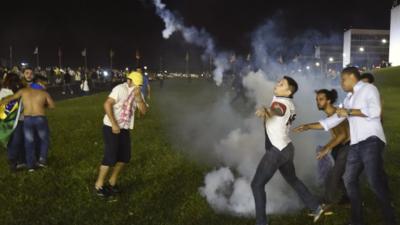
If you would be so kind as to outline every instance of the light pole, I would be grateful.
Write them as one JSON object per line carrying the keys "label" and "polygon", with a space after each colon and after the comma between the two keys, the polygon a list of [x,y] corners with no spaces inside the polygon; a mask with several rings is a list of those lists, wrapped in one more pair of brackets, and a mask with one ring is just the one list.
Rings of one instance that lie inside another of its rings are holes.
{"label": "light pole", "polygon": [[368,70],[369,67],[369,56],[368,52],[366,52],[364,47],[362,45],[359,49],[359,52],[362,54],[365,52],[367,60],[366,61],[366,66]]}

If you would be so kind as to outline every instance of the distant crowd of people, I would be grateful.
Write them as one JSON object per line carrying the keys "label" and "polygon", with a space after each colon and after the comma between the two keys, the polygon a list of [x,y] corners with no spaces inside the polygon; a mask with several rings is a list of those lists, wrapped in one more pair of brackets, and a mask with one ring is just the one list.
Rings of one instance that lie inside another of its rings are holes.
{"label": "distant crowd of people", "polygon": [[[84,68],[80,67],[74,69],[70,67],[63,68],[55,67],[48,67],[44,68],[30,68],[33,71],[33,74],[40,75],[48,79],[48,86],[52,87],[55,86],[62,86],[62,94],[74,94],[74,92],[70,85],[79,84],[80,88],[82,92],[87,94],[92,89],[96,88],[96,84],[100,83],[111,82],[121,82],[126,77],[130,70],[120,70],[116,69],[110,70],[102,69],[101,67],[89,69],[85,70]],[[25,68],[29,68],[24,66],[19,67],[17,66],[12,67],[13,68],[0,67],[0,80],[3,80],[6,75],[10,73],[16,74],[21,76]]]}
{"label": "distant crowd of people", "polygon": [[[32,172],[39,168],[46,168],[48,164],[48,156],[50,140],[50,132],[46,116],[46,109],[53,109],[55,106],[53,99],[46,90],[49,85],[49,75],[38,69],[35,70],[29,67],[21,68],[13,68],[13,70],[4,70],[1,74],[0,105],[0,143],[2,147],[7,149],[9,165],[11,171],[26,169],[30,172]],[[136,69],[138,70],[125,72],[124,75],[119,75],[112,81],[128,85],[130,90],[131,81],[135,76],[135,97],[138,90],[143,103],[148,107],[145,99],[150,99],[151,90],[148,76],[144,75],[141,69]],[[64,94],[73,92],[70,85],[72,81],[72,76],[77,74],[68,68],[65,72],[56,69],[56,80],[60,75],[64,78],[62,92]],[[127,120],[131,118],[131,108],[137,106],[132,103],[132,99],[133,94],[127,91],[130,102],[124,102],[119,106],[124,108],[124,118]],[[84,78],[80,86],[83,92],[89,91],[88,79]],[[122,101],[123,93],[118,93],[115,98]],[[98,79],[98,77],[93,76],[92,79]],[[115,87],[122,87],[120,84]],[[75,78],[74,82],[79,82]]]}

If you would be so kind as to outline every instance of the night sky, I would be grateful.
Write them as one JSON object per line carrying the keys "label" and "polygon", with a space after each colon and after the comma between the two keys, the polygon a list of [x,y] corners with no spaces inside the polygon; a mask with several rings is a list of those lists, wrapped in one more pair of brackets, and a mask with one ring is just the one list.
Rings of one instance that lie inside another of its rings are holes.
{"label": "night sky", "polygon": [[[162,21],[155,13],[155,9],[149,1],[142,0],[92,2],[88,1],[58,1],[49,2],[41,1],[13,1],[12,5],[2,6],[0,16],[0,58],[8,58],[10,44],[14,49],[14,61],[19,63],[23,60],[35,64],[33,53],[35,46],[39,46],[40,58],[41,65],[58,65],[57,51],[60,46],[63,52],[63,65],[78,66],[84,64],[80,52],[86,47],[88,51],[88,62],[90,67],[100,65],[109,66],[109,51],[112,47],[116,55],[114,60],[116,67],[135,66],[135,52],[138,48],[143,58],[143,63],[153,68],[159,68],[159,59],[163,56],[163,64],[167,69],[177,70],[181,67],[187,50],[193,55],[193,67],[200,70],[202,65],[197,60],[201,51],[185,43],[179,35],[174,35],[168,40],[163,40],[161,35],[164,25]],[[332,33],[342,34],[343,30],[351,27],[360,28],[389,29],[390,23],[390,11],[393,1],[389,0],[372,1],[354,0],[320,1],[303,0],[291,1],[280,1],[252,0],[243,1],[227,0],[164,0],[168,8],[179,14],[184,20],[186,25],[205,28],[215,39],[219,48],[232,50],[242,53],[248,52],[250,48],[250,33],[265,21],[279,14],[280,22],[285,24],[285,30],[288,36],[293,36],[306,30],[313,29],[325,34]]]}

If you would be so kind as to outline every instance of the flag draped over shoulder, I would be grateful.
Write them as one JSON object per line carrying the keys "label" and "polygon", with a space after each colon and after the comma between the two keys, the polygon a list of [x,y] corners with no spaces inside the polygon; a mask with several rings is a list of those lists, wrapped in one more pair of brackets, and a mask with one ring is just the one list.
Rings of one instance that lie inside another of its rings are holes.
{"label": "flag draped over shoulder", "polygon": [[1,105],[0,108],[0,147],[7,148],[7,145],[12,133],[16,127],[18,122],[19,116],[20,118],[21,109],[19,100],[18,100],[10,102],[6,105]]}

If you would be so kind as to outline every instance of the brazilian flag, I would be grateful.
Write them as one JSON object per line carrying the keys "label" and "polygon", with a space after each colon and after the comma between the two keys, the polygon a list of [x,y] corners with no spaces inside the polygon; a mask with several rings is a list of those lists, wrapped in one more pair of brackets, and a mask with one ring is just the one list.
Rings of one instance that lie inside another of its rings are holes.
{"label": "brazilian flag", "polygon": [[16,127],[20,116],[21,110],[20,103],[19,99],[11,102],[6,105],[1,105],[0,108],[0,147],[7,149],[6,148],[12,133]]}

